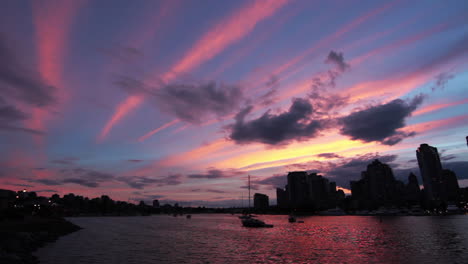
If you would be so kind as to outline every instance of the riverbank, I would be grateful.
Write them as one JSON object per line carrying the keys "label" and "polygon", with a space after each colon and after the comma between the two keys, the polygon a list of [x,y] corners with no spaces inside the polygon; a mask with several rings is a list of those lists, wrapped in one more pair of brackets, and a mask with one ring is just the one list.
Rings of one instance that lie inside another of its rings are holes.
{"label": "riverbank", "polygon": [[34,256],[32,254],[36,249],[43,246],[47,243],[52,242],[64,235],[80,230],[80,227],[62,218],[54,218],[33,216],[29,216],[22,219],[8,220],[0,221],[0,264],[31,264],[39,263],[38,259]]}

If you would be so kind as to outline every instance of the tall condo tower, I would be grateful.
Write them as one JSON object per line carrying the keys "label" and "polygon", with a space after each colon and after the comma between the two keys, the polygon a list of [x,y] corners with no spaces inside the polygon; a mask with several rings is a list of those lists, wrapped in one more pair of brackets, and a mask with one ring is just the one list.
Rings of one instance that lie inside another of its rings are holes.
{"label": "tall condo tower", "polygon": [[416,152],[418,163],[423,181],[425,193],[428,200],[440,200],[442,192],[442,168],[437,148],[431,146],[427,144],[421,144]]}

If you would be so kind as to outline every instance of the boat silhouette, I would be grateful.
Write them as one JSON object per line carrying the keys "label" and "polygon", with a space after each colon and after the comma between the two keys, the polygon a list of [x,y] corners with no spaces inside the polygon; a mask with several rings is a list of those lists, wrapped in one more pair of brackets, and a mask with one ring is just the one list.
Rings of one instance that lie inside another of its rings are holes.
{"label": "boat silhouette", "polygon": [[[241,219],[242,224],[244,227],[259,228],[265,228],[263,227],[270,228],[274,226],[270,224],[267,224],[261,220],[250,214],[246,214],[238,217]],[[250,191],[250,175],[248,175],[248,191],[249,211],[250,209],[250,198],[251,200]]]}

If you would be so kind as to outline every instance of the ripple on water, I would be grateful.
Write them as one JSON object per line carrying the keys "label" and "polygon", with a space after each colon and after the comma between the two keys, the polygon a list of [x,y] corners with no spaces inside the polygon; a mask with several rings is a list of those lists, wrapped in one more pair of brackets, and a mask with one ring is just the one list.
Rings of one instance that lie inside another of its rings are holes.
{"label": "ripple on water", "polygon": [[389,217],[380,222],[378,218],[362,216],[325,217],[317,216],[300,218],[304,223],[288,223],[287,216],[259,216],[267,222],[274,224],[275,228],[261,229],[250,229],[242,227],[238,218],[230,215],[207,215],[193,215],[191,219],[161,215],[148,217],[130,217],[70,218],[71,221],[83,227],[84,229],[61,238],[56,242],[38,250],[37,254],[42,264],[69,263],[198,263],[384,263],[462,263],[468,258],[468,218],[464,216],[446,217]]}

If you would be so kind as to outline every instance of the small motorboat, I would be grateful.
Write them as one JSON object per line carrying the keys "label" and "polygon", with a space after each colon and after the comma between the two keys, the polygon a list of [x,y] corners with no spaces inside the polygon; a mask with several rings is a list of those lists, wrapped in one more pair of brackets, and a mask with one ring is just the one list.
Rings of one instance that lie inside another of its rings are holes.
{"label": "small motorboat", "polygon": [[242,220],[242,223],[244,227],[254,227],[259,228],[263,227],[267,228],[271,228],[274,226],[270,224],[267,224],[264,222],[258,219],[254,218],[247,218]]}
{"label": "small motorboat", "polygon": [[186,217],[187,219],[191,219],[191,215],[189,214],[187,214]]}
{"label": "small motorboat", "polygon": [[242,220],[244,219],[247,219],[253,217],[251,215],[247,215],[245,214],[237,217]]}
{"label": "small motorboat", "polygon": [[290,215],[288,218],[288,220],[291,224],[292,223],[296,222],[296,217],[294,215]]}

